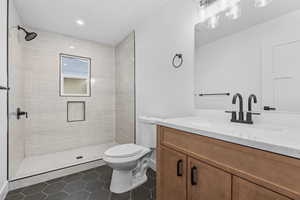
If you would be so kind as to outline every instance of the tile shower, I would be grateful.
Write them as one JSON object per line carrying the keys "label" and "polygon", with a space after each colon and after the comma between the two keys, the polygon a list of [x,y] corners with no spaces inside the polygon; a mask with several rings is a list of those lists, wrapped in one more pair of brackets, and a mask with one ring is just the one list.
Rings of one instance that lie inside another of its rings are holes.
{"label": "tile shower", "polygon": [[[100,159],[103,152],[106,148],[116,143],[133,142],[134,138],[134,39],[133,33],[116,47],[89,41],[73,38],[65,35],[29,28],[38,33],[38,38],[29,42],[25,41],[14,27],[21,22],[12,2],[10,8],[9,56],[10,101],[9,126],[9,173],[10,179],[20,178],[40,173],[51,168],[49,159],[59,159],[66,160],[70,159],[69,164],[76,163],[76,153],[88,156],[90,151],[91,157]],[[91,97],[63,97],[59,95],[59,57],[61,53],[91,58]],[[85,101],[85,121],[67,122],[67,101]],[[39,161],[48,163],[46,167],[38,170],[27,170]],[[23,116],[17,121],[16,114],[17,107],[28,113],[28,120]],[[66,167],[63,162],[57,161],[51,170]]]}

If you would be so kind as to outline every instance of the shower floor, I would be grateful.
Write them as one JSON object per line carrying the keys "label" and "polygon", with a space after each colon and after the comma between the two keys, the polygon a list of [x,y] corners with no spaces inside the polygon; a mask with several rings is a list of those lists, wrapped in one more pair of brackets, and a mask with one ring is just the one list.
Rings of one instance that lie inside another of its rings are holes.
{"label": "shower floor", "polygon": [[[16,175],[15,179],[23,178],[26,177],[43,173],[68,167],[93,161],[98,160],[103,158],[103,153],[109,148],[118,144],[113,142],[114,143],[109,143],[84,147],[66,151],[36,156],[28,157],[23,160]],[[80,159],[77,158],[80,157]]]}

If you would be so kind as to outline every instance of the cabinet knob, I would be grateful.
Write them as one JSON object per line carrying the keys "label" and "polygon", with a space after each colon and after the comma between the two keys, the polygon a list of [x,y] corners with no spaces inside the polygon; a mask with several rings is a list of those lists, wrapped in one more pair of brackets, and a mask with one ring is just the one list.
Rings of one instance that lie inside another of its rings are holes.
{"label": "cabinet knob", "polygon": [[195,166],[191,168],[191,185],[197,185],[197,178],[198,180],[197,175],[198,177],[197,172],[197,166],[196,168]]}

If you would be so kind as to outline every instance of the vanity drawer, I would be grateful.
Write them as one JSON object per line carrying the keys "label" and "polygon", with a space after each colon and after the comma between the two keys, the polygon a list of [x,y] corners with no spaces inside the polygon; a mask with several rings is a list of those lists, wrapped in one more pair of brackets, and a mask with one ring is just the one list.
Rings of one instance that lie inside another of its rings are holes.
{"label": "vanity drawer", "polygon": [[161,126],[159,126],[158,129],[159,138],[158,139],[159,145],[163,145],[181,152],[185,153],[202,161],[222,169],[232,174],[249,180],[277,192],[288,196],[294,199],[300,199],[300,160],[264,151],[227,142],[178,130]]}

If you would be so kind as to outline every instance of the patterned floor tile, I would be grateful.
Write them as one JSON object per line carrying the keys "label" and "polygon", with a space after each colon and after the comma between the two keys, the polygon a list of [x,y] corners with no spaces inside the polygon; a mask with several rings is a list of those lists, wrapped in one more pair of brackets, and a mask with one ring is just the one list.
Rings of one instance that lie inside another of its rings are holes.
{"label": "patterned floor tile", "polygon": [[102,166],[97,168],[82,172],[59,178],[54,179],[46,182],[23,188],[14,191],[10,191],[5,200],[155,200],[155,196],[156,186],[155,187],[156,176],[154,171],[150,169],[147,171],[148,180],[146,183],[132,191],[122,194],[115,194],[110,192],[109,189],[112,173],[112,169],[106,166]]}
{"label": "patterned floor tile", "polygon": [[58,182],[51,184],[45,187],[45,189],[43,191],[44,193],[49,194],[57,193],[63,190],[66,184],[67,183],[61,182]]}

